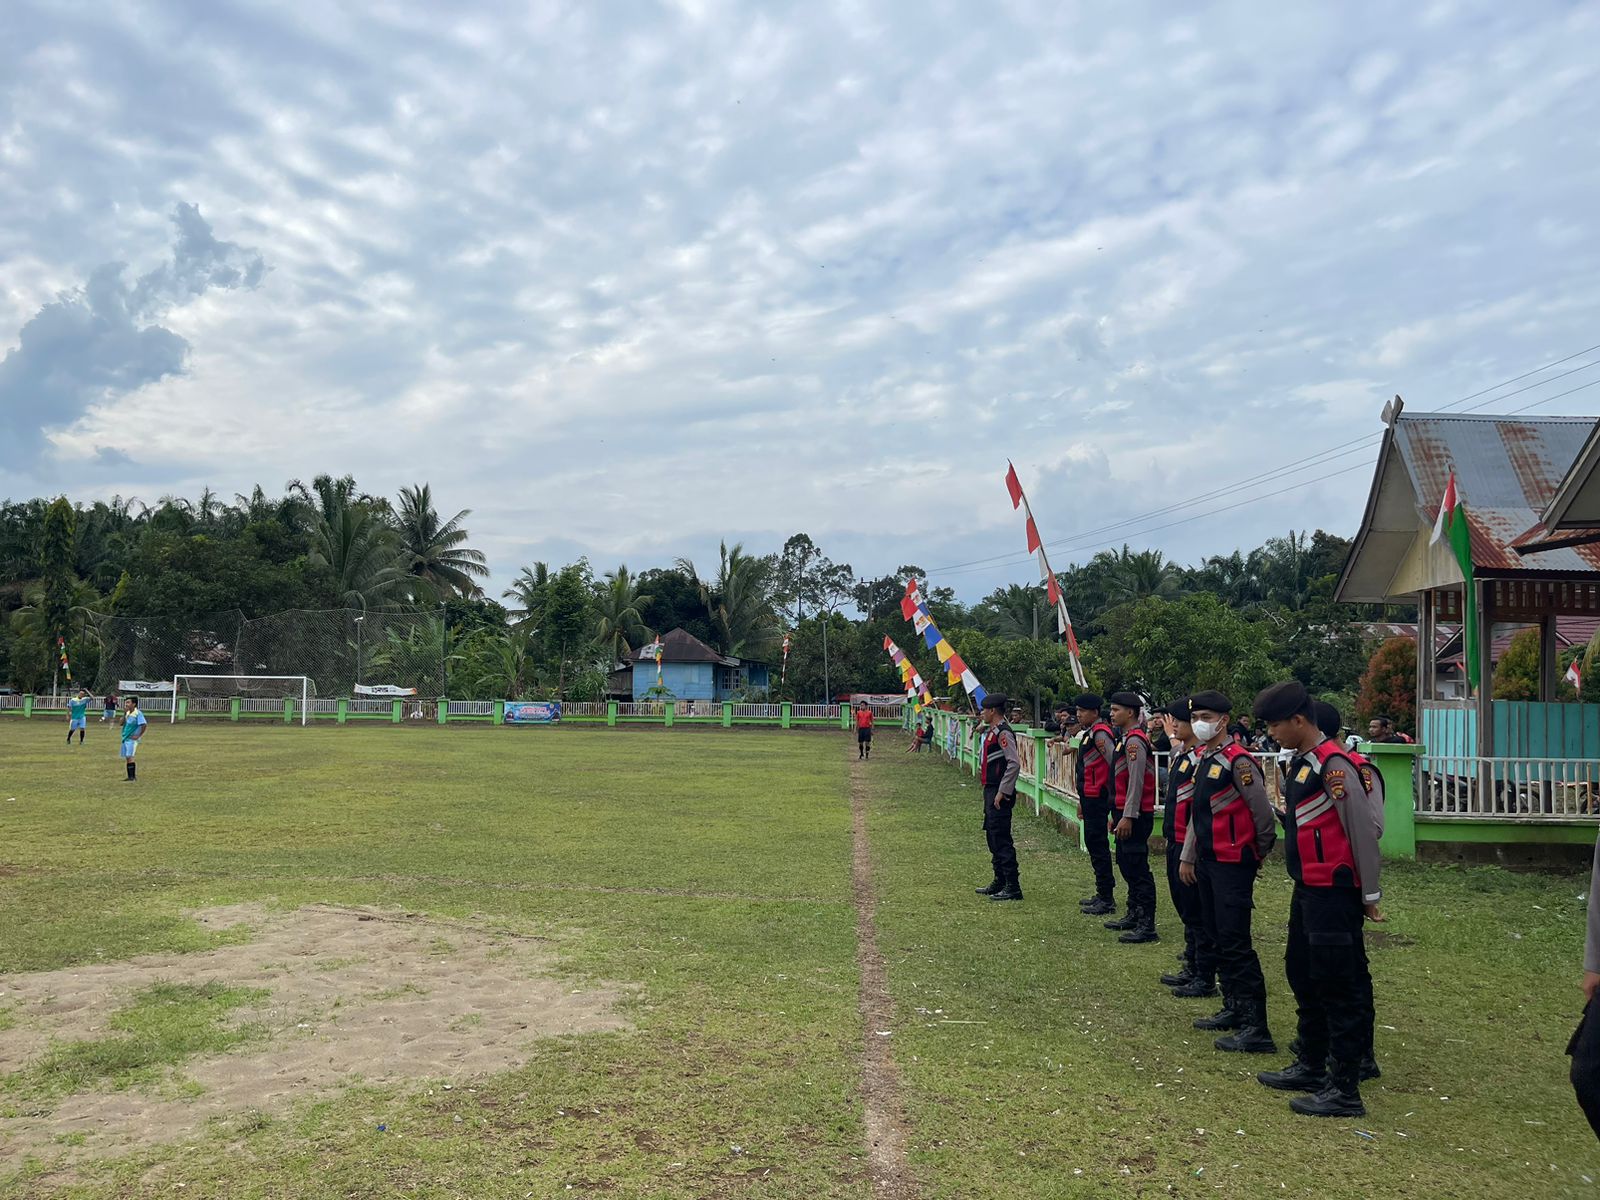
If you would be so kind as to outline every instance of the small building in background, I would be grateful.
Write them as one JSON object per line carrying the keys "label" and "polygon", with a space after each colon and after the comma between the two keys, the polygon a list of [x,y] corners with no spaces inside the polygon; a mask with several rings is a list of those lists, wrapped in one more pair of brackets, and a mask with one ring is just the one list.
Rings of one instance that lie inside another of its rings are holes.
{"label": "small building in background", "polygon": [[[721,654],[680,627],[661,636],[660,685],[666,695],[679,700],[719,702],[740,696],[763,693],[770,688],[770,669],[766,663]],[[636,701],[653,699],[662,693],[652,691],[657,687],[657,664],[653,648],[647,645],[634,652],[631,661],[631,696]]]}

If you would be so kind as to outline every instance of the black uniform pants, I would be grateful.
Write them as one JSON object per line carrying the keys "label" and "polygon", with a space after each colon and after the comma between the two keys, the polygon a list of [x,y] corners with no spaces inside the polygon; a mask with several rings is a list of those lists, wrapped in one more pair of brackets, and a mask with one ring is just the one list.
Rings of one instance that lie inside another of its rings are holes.
{"label": "black uniform pants", "polygon": [[1179,874],[1182,845],[1170,841],[1167,850],[1167,878],[1173,906],[1184,927],[1185,957],[1191,971],[1207,980],[1215,980],[1214,954],[1209,937],[1205,932],[1202,918],[1199,886],[1183,884]]}
{"label": "black uniform pants", "polygon": [[1214,948],[1217,971],[1224,996],[1230,1004],[1258,1005],[1265,1012],[1266,992],[1264,976],[1251,940],[1251,915],[1253,907],[1253,886],[1258,870],[1256,862],[1224,863],[1201,859],[1197,867],[1203,927]]}
{"label": "black uniform pants", "polygon": [[1019,884],[1018,861],[1012,835],[1012,815],[1015,803],[1015,796],[1003,802],[997,807],[995,803],[998,793],[997,787],[987,785],[984,789],[983,827],[996,879],[1015,886]]}
{"label": "black uniform pants", "polygon": [[1572,1058],[1570,1077],[1578,1102],[1596,1135],[1600,1138],[1600,1012],[1596,1011],[1596,1004],[1592,1000],[1585,1007],[1581,1021],[1566,1050]]}
{"label": "black uniform pants", "polygon": [[1147,913],[1153,918],[1156,905],[1156,886],[1149,862],[1149,840],[1153,831],[1153,814],[1145,814],[1134,819],[1130,836],[1116,838],[1115,861],[1128,888],[1128,909]]}
{"label": "black uniform pants", "polygon": [[1363,933],[1364,907],[1358,887],[1310,887],[1297,883],[1292,893],[1285,960],[1286,975],[1297,1002],[1300,1056],[1314,1066],[1329,1060],[1355,1066],[1372,1047],[1373,1010]]}
{"label": "black uniform pants", "polygon": [[1110,801],[1102,798],[1084,797],[1081,801],[1084,840],[1095,877],[1096,895],[1108,901],[1114,900],[1114,877],[1112,867],[1112,857],[1108,837],[1108,824],[1111,806]]}

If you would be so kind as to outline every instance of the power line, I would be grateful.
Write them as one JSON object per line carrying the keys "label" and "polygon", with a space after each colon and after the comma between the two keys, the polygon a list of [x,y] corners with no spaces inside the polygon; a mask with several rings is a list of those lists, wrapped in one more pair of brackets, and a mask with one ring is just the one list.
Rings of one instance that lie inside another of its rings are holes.
{"label": "power line", "polygon": [[[1219,493],[1242,487],[1257,487],[1311,467],[1346,457],[1378,444],[1385,435],[1378,433],[1335,445],[1319,453],[1252,478],[1222,485],[1210,492],[1045,543],[1048,548],[1070,550],[1090,547],[1077,544],[1088,538],[1104,537],[1109,532],[1174,512],[1191,504],[1205,501]],[[1598,343],[1454,400],[1434,411],[1444,412],[1599,349]],[[969,569],[1019,564],[1031,558],[1030,553],[1014,551],[931,570],[927,574],[956,575],[974,573]],[[1600,358],[1559,374],[1482,402],[1464,411],[1472,411],[1600,365]],[[1094,544],[1105,546],[1153,529],[1129,530],[1115,538]],[[1584,385],[1526,407],[1555,400],[1591,385]],[[1291,489],[1283,489],[1267,496],[1257,496],[1252,499],[1267,499]],[[1179,521],[1155,527],[1160,529],[1183,523]],[[1237,508],[1250,501],[1227,506]]]}

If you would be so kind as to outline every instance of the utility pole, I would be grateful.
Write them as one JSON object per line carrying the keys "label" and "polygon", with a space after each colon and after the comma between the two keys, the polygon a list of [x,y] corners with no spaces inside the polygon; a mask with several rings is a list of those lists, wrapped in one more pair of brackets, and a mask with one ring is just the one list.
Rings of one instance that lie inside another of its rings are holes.
{"label": "utility pole", "polygon": [[[1036,644],[1039,639],[1039,609],[1036,600],[1031,604],[1032,612],[1032,639]],[[1034,699],[1034,725],[1037,729],[1041,724],[1041,715],[1040,711],[1041,699],[1036,676],[1036,683]]]}

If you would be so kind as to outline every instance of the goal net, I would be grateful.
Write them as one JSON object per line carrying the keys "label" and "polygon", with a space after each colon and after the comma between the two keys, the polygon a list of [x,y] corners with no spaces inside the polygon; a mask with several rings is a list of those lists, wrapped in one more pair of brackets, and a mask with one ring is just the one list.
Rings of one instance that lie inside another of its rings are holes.
{"label": "goal net", "polygon": [[260,675],[178,674],[173,677],[172,721],[176,721],[180,698],[188,701],[188,707],[197,711],[229,712],[236,697],[240,702],[242,711],[281,712],[286,699],[294,699],[301,724],[307,725],[316,688],[307,675]]}

